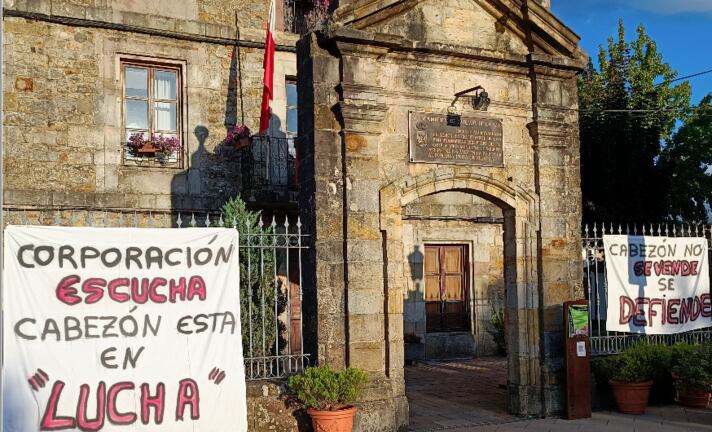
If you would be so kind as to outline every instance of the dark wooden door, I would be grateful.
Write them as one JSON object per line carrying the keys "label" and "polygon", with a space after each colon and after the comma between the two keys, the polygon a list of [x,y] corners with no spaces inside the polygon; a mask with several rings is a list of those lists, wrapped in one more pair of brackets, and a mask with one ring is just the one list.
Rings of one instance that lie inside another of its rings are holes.
{"label": "dark wooden door", "polygon": [[469,274],[468,254],[466,245],[425,245],[424,278],[425,276],[426,328],[427,332],[469,330],[468,286]]}
{"label": "dark wooden door", "polygon": [[290,312],[289,320],[290,330],[289,332],[291,352],[295,354],[302,353],[302,315],[301,306],[300,283],[300,278],[299,257],[295,252],[297,251],[291,251],[290,255],[289,272],[289,298]]}

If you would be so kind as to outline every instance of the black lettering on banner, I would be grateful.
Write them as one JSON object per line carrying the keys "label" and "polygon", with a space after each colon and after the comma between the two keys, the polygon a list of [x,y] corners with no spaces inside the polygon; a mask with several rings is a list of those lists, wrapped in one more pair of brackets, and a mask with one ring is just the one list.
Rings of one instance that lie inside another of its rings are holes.
{"label": "black lettering on banner", "polygon": [[64,268],[64,260],[69,261],[74,269],[79,268],[73,256],[74,254],[74,248],[69,245],[64,245],[59,247],[58,255],[59,263],[59,268]]}
{"label": "black lettering on banner", "polygon": [[111,369],[117,369],[118,365],[110,363],[117,358],[113,353],[117,350],[114,346],[106,349],[101,353],[100,357],[102,365],[106,368]]}

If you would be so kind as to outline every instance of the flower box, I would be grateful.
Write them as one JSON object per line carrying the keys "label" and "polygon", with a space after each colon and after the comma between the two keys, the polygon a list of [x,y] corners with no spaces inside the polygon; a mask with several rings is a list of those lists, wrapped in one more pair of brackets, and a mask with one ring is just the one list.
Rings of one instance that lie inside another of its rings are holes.
{"label": "flower box", "polygon": [[149,144],[137,149],[137,153],[142,154],[148,154],[160,152],[160,149],[154,146]]}

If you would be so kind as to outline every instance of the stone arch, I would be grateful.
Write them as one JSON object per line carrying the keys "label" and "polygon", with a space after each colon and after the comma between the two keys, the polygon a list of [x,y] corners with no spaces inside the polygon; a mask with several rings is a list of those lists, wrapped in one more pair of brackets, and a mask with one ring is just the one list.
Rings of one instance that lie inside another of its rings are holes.
{"label": "stone arch", "polygon": [[[388,295],[389,303],[402,299],[405,282],[403,275],[405,260],[402,237],[403,211],[406,205],[424,196],[447,191],[459,191],[477,195],[499,206],[503,210],[505,239],[504,243],[506,300],[509,392],[509,410],[513,413],[527,414],[538,410],[528,401],[536,399],[541,385],[539,377],[539,343],[538,308],[540,291],[537,275],[536,231],[538,227],[538,198],[534,195],[489,176],[483,175],[468,167],[438,167],[418,176],[406,176],[380,189],[380,226],[384,237],[387,267]],[[389,335],[390,353],[403,359],[402,335]],[[391,361],[389,367],[392,374],[402,375],[402,361]],[[402,309],[389,304],[388,313],[397,312],[389,320],[403,320]],[[398,370],[392,365],[400,365]]]}

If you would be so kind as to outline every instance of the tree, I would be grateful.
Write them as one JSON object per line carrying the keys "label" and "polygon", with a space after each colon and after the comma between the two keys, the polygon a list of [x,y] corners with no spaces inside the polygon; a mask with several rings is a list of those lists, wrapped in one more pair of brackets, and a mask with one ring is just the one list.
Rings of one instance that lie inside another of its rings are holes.
{"label": "tree", "polygon": [[709,93],[685,118],[683,124],[668,143],[662,152],[659,163],[667,181],[667,205],[668,211],[672,218],[693,221],[707,221],[709,217],[709,211],[712,201],[712,93]]}
{"label": "tree", "polygon": [[591,61],[579,78],[581,153],[582,157],[582,186],[585,221],[616,221],[623,222],[661,220],[669,217],[666,197],[661,200],[661,194],[667,194],[665,172],[659,164],[664,140],[669,139],[681,114],[689,104],[691,90],[688,83],[671,85],[677,74],[662,58],[654,42],[645,32],[643,25],[638,25],[636,41],[626,42],[623,22],[619,21],[618,39],[609,38],[607,48],[600,47],[598,58],[598,70]]}
{"label": "tree", "polygon": [[243,353],[245,357],[266,357],[280,354],[276,348],[277,339],[281,351],[287,345],[283,337],[284,324],[276,318],[284,311],[286,301],[280,281],[276,277],[275,247],[272,228],[260,226],[261,212],[250,211],[239,197],[226,201],[221,212],[222,219],[227,226],[234,226],[240,234],[239,262],[240,270],[240,307]]}

